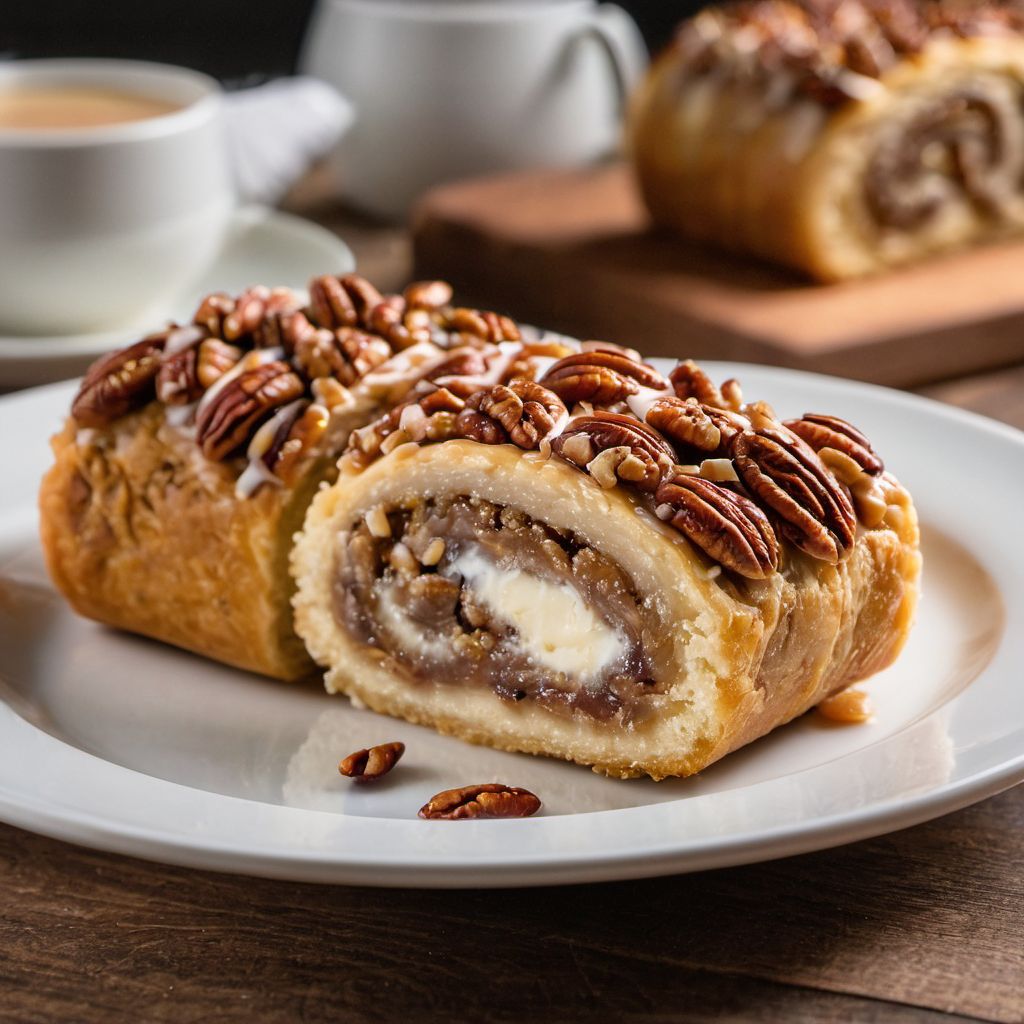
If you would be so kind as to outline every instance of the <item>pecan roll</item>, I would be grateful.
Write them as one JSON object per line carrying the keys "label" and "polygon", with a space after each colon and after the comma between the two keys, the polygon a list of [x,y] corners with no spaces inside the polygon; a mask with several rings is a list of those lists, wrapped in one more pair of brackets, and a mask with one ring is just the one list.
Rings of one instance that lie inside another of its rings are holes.
{"label": "pecan roll", "polygon": [[[567,413],[565,405],[555,393],[536,383],[526,380],[513,380],[507,385],[498,385],[476,392],[468,398],[465,409],[459,414],[458,425],[471,424],[471,432],[464,435],[479,440],[475,435],[477,431],[487,432],[481,421],[487,419],[500,428],[500,433],[493,432],[492,436],[511,441],[523,450],[537,450],[542,440]],[[488,440],[483,443],[502,443],[497,440]]]}
{"label": "pecan roll", "polygon": [[686,535],[689,540],[722,566],[750,579],[766,579],[776,570],[778,563],[778,541],[770,522],[762,510],[751,500],[719,484],[701,477],[680,474],[662,483],[655,493],[658,516]]}
{"label": "pecan roll", "polygon": [[884,464],[874,451],[866,436],[846,421],[838,417],[815,413],[805,413],[801,419],[786,420],[784,425],[817,452],[825,448],[831,448],[850,457],[869,475],[878,476],[884,471]]}
{"label": "pecan roll", "polygon": [[90,366],[72,403],[71,414],[80,425],[87,427],[99,427],[110,423],[131,411],[147,403],[155,394],[155,379],[161,366],[161,357],[169,332],[165,331],[147,337],[125,348],[102,357]]}
{"label": "pecan roll", "polygon": [[205,456],[214,461],[219,461],[229,456],[245,442],[254,427],[265,414],[300,397],[306,391],[303,382],[286,363],[274,360],[246,370],[226,384],[205,403],[200,403],[196,419],[196,438]]}
{"label": "pecan roll", "polygon": [[618,352],[605,349],[597,349],[573,354],[560,360],[549,368],[540,383],[555,392],[568,406],[583,401],[599,405],[610,405],[638,392],[641,386],[659,390],[667,389],[668,383],[657,371]]}
{"label": "pecan roll", "polygon": [[848,494],[807,444],[780,424],[757,431],[745,430],[733,437],[730,447],[736,471],[749,492],[776,514],[780,534],[809,555],[834,564],[844,560],[852,551],[856,535],[856,517]]}
{"label": "pecan roll", "polygon": [[496,783],[466,786],[441,792],[432,797],[419,811],[419,816],[426,819],[453,820],[476,818],[510,818],[531,816],[541,807],[541,800],[528,790]]}
{"label": "pecan roll", "polygon": [[582,469],[587,469],[597,456],[607,449],[626,448],[634,461],[628,465],[628,476],[622,473],[623,463],[615,467],[616,475],[631,482],[641,490],[654,491],[676,461],[676,454],[667,442],[656,432],[633,417],[605,411],[597,411],[593,415],[577,417],[552,443],[552,448],[558,455]]}
{"label": "pecan roll", "polygon": [[365,327],[368,323],[370,312],[383,301],[383,296],[369,281],[357,274],[348,274],[340,276],[326,275],[314,278],[309,284],[310,308],[312,319],[321,327],[329,328],[346,327]]}
{"label": "pecan roll", "polygon": [[348,388],[372,369],[389,359],[392,353],[389,345],[382,338],[353,327],[342,327],[334,330],[316,329],[309,331],[296,341],[294,352],[294,361],[297,367],[311,379],[323,377],[333,377]]}

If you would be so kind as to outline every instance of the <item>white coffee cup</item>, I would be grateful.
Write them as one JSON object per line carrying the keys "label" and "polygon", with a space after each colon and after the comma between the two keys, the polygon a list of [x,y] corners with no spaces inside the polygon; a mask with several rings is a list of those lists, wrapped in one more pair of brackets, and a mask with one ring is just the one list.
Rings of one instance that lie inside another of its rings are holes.
{"label": "white coffee cup", "polygon": [[219,86],[212,78],[183,68],[122,60],[75,59],[18,61],[0,64],[0,88],[101,88],[173,103],[171,113],[108,125],[54,129],[0,129],[0,331],[9,334],[85,333],[142,323],[208,267],[222,245],[235,199],[223,128],[223,105]]}
{"label": "white coffee cup", "polygon": [[401,217],[421,192],[433,184],[482,173],[532,166],[574,166],[608,154],[619,142],[624,98],[643,70],[648,54],[635,23],[620,7],[586,0],[320,0],[309,30],[300,63],[304,70],[331,83],[355,105],[356,121],[333,159],[342,191],[358,206],[388,217]]}

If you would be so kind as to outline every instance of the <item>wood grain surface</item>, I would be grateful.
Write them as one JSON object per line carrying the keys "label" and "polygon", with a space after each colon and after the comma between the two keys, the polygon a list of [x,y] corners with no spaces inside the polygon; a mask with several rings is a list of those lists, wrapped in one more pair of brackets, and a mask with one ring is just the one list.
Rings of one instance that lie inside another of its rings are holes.
{"label": "wood grain surface", "polygon": [[1024,293],[1019,284],[1024,266],[1024,243],[1016,242],[953,255],[881,277],[829,286],[819,285],[761,263],[694,246],[651,229],[624,164],[584,170],[528,172],[443,186],[425,197],[417,213],[414,244],[417,275],[449,278],[475,303],[516,310],[520,318],[580,337],[604,338],[657,355],[767,362],[904,386],[1024,359]]}
{"label": "wood grain surface", "polygon": [[[322,887],[192,871],[96,852],[0,825],[0,1021],[21,1024],[175,1022],[568,1022],[883,1022],[1024,1021],[1024,786],[916,828],[837,849],[764,864],[658,880],[550,889],[447,892]],[[362,221],[311,193],[292,202],[346,235],[364,270],[389,287],[408,275],[409,243],[404,232]],[[947,381],[923,389],[932,396],[1024,427],[1024,365],[999,372]]]}

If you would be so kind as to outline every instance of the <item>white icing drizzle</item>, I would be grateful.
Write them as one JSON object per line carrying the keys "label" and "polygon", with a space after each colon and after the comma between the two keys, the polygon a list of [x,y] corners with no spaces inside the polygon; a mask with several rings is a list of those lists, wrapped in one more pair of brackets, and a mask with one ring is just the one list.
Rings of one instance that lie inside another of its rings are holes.
{"label": "white icing drizzle", "polygon": [[421,342],[399,352],[366,375],[354,386],[358,388],[371,389],[407,383],[411,384],[450,358],[452,354],[428,342]]}
{"label": "white icing drizzle", "polygon": [[216,380],[200,399],[195,411],[197,419],[213,400],[227,384],[247,371],[269,362],[283,358],[284,350],[278,347],[250,351],[229,370]]}
{"label": "white icing drizzle", "polygon": [[282,481],[267,467],[263,459],[273,442],[279,428],[297,409],[306,403],[306,398],[300,398],[282,407],[258,429],[250,441],[246,453],[248,464],[236,482],[235,493],[237,498],[244,499],[252,495],[261,484],[270,483],[281,485]]}
{"label": "white icing drizzle", "polygon": [[655,402],[662,398],[672,396],[674,393],[671,387],[659,390],[642,386],[639,392],[626,398],[627,405],[636,417],[642,422],[646,422],[646,415]]}
{"label": "white icing drizzle", "polygon": [[[437,378],[432,382],[439,387],[444,387],[457,380],[462,384],[471,384],[476,390],[492,386],[500,382],[505,376],[510,366],[522,352],[522,344],[518,342],[502,342],[497,345],[498,352],[493,354],[488,362],[488,368],[484,373],[475,375],[465,375],[453,374]],[[452,355],[458,353],[461,349],[452,350]],[[476,351],[470,347],[470,351]]]}

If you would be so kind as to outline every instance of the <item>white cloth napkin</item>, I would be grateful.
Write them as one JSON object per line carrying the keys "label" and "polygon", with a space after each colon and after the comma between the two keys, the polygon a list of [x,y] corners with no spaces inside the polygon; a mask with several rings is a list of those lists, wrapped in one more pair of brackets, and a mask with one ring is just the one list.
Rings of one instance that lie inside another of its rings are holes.
{"label": "white cloth napkin", "polygon": [[311,77],[293,77],[276,80],[264,85],[228,93],[226,97],[226,126],[239,195],[243,201],[272,205],[276,203],[316,160],[328,152],[348,129],[355,118],[354,107],[329,84]]}

